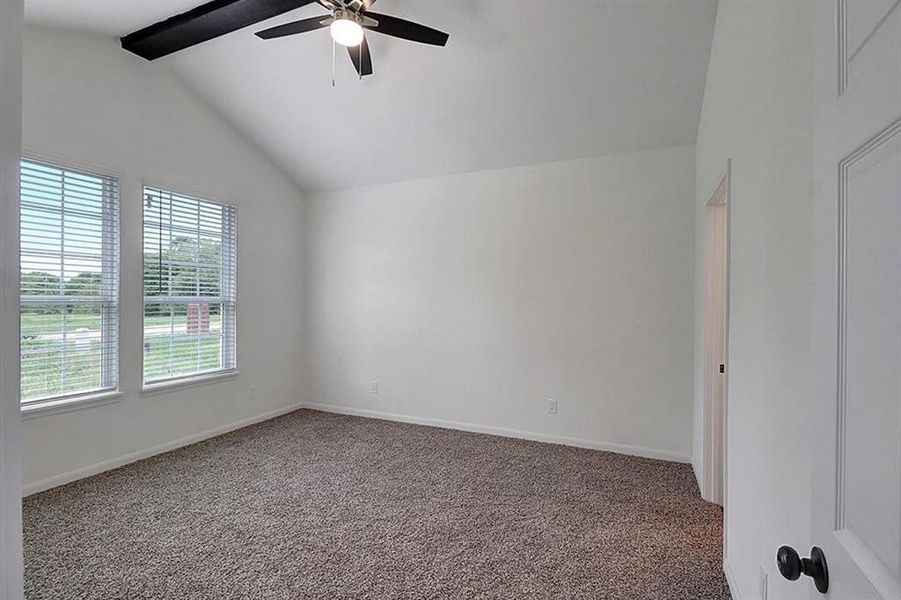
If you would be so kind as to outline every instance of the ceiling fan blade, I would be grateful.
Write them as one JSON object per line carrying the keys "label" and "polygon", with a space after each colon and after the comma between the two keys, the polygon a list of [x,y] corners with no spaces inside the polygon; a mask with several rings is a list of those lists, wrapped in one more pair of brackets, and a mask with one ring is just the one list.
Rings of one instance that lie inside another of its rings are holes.
{"label": "ceiling fan blade", "polygon": [[[373,72],[370,51],[365,36],[362,42],[358,47],[348,47],[347,50],[356,70],[360,76],[372,75]],[[362,56],[362,66],[361,63],[361,54]]]}
{"label": "ceiling fan blade", "polygon": [[323,21],[329,19],[328,15],[322,15],[292,22],[260,31],[254,34],[263,39],[269,39],[283,37],[307,32],[327,27],[328,23],[323,23]]}
{"label": "ceiling fan blade", "polygon": [[365,15],[374,19],[379,23],[375,25],[363,25],[368,29],[391,36],[427,44],[445,46],[450,35],[432,28],[409,21],[391,16],[367,11]]}
{"label": "ceiling fan blade", "polygon": [[376,0],[361,0],[363,5],[363,10],[365,11],[369,11],[373,5],[378,1]]}
{"label": "ceiling fan blade", "polygon": [[213,0],[188,11],[129,34],[121,38],[122,48],[148,60],[153,60],[212,39],[312,3],[316,0]]}

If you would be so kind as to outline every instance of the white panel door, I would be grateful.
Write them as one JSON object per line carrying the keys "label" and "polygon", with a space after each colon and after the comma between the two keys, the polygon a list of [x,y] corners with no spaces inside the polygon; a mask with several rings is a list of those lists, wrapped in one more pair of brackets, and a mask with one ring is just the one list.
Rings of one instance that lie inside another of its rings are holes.
{"label": "white panel door", "polygon": [[[814,352],[811,372],[813,443],[812,542],[823,549],[829,569],[829,597],[842,600],[901,599],[901,0],[832,0],[818,3],[815,24],[817,79],[814,180],[816,241],[815,250],[816,279],[812,343]],[[811,598],[823,597],[809,584]]]}

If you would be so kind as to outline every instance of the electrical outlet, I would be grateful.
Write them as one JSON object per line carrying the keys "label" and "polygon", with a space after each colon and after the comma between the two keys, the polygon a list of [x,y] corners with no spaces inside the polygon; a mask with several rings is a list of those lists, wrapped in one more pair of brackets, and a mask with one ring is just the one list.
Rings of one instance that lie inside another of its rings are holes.
{"label": "electrical outlet", "polygon": [[379,392],[379,382],[374,380],[370,382],[369,387],[369,392],[372,394],[378,394]]}
{"label": "electrical outlet", "polygon": [[768,590],[768,575],[766,571],[763,566],[759,566],[759,592],[758,596],[760,600],[767,600]]}
{"label": "electrical outlet", "polygon": [[249,389],[249,398],[251,399],[255,399],[257,390],[256,391],[256,386],[250,386]]}
{"label": "electrical outlet", "polygon": [[547,413],[553,415],[558,414],[558,401],[555,399],[547,399]]}

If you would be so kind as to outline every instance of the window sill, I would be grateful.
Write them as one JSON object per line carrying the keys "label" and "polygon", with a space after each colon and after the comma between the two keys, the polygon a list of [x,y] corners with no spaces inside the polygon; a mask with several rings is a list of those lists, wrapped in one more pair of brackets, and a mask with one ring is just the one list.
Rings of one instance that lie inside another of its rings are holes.
{"label": "window sill", "polygon": [[107,391],[94,394],[58,399],[51,399],[21,406],[22,420],[29,420],[41,417],[90,408],[106,405],[118,401],[124,394],[120,391]]}
{"label": "window sill", "polygon": [[238,377],[240,371],[234,370],[233,371],[219,372],[186,377],[182,378],[147,384],[144,385],[141,391],[141,395],[155,395],[170,392],[180,389],[212,384],[233,379]]}

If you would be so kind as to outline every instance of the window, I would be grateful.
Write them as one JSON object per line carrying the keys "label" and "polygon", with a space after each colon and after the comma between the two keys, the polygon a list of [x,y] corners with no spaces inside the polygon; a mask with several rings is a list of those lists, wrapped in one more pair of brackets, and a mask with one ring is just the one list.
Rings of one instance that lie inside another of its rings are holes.
{"label": "window", "polygon": [[23,405],[70,396],[114,390],[118,388],[118,181],[112,178],[63,168],[24,159],[20,167],[20,258],[21,286],[20,309],[21,397]]}
{"label": "window", "polygon": [[163,383],[193,376],[234,371],[236,367],[236,208],[149,187],[144,187],[144,349],[143,378],[145,385]]}

